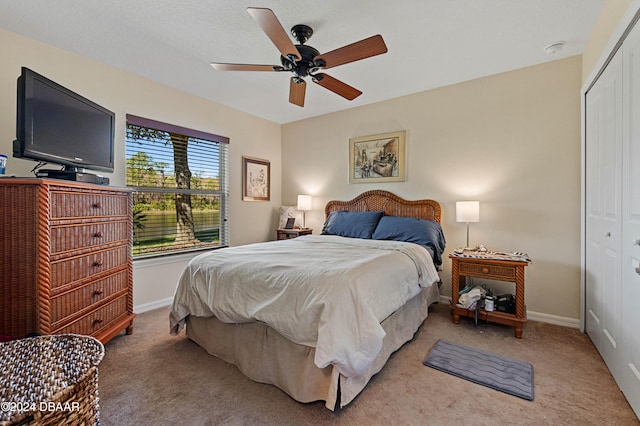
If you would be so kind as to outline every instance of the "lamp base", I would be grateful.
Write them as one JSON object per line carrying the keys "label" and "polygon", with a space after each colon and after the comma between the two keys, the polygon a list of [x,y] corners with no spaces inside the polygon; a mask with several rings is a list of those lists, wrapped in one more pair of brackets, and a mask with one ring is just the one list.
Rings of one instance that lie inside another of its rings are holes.
{"label": "lamp base", "polygon": [[461,247],[454,249],[455,253],[460,254],[462,254],[466,252],[487,252],[487,248],[483,245],[477,245],[479,246],[471,247]]}
{"label": "lamp base", "polygon": [[472,247],[466,247],[459,250],[465,251],[486,252],[487,252],[487,248],[484,245],[480,244],[480,245]]}

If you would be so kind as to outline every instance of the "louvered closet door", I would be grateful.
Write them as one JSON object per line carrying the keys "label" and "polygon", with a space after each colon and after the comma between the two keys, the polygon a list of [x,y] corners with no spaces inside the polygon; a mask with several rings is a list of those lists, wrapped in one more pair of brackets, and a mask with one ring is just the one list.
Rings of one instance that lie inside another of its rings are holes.
{"label": "louvered closet door", "polygon": [[624,352],[622,380],[618,383],[636,413],[640,416],[640,26],[637,23],[623,44],[624,66],[624,100],[625,110],[623,127],[625,131],[623,141],[623,181],[622,215],[623,225],[622,248],[622,318],[625,337],[621,345]]}
{"label": "louvered closet door", "polygon": [[621,259],[620,246],[622,227],[621,215],[622,113],[622,52],[618,52],[595,84],[589,91],[586,98],[586,194],[586,330],[615,377],[621,374],[618,349],[620,344],[621,322]]}

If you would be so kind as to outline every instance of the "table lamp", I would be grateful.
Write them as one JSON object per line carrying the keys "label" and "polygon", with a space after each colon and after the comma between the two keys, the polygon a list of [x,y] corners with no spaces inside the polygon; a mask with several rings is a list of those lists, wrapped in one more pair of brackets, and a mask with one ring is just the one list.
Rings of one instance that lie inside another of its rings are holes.
{"label": "table lamp", "polygon": [[474,249],[469,246],[469,222],[479,222],[479,201],[460,201],[456,203],[456,222],[467,222],[467,238],[465,250],[470,250]]}
{"label": "table lamp", "polygon": [[303,222],[302,229],[306,229],[305,216],[305,212],[311,210],[312,201],[312,197],[309,195],[298,195],[297,202],[297,210],[299,210],[303,212]]}

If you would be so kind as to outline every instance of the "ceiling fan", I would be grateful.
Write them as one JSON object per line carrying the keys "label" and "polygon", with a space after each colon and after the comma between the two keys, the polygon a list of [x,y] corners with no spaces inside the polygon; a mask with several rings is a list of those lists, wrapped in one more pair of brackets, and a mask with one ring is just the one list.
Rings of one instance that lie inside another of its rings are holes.
{"label": "ceiling fan", "polygon": [[303,108],[306,89],[306,83],[304,78],[310,76],[313,82],[351,101],[363,93],[359,90],[327,74],[318,71],[361,60],[387,52],[387,48],[381,35],[376,35],[323,54],[305,43],[313,34],[312,28],[306,25],[299,24],[291,27],[291,33],[299,44],[294,45],[272,10],[265,8],[247,8],[247,10],[281,53],[280,61],[282,65],[266,65],[215,63],[210,63],[214,69],[220,71],[266,71],[277,72],[288,71],[294,74],[290,80],[289,102]]}

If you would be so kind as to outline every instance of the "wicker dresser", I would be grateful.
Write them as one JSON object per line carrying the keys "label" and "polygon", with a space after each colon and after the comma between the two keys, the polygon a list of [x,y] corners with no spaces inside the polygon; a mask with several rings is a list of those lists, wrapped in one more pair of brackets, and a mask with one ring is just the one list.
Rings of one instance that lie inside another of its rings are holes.
{"label": "wicker dresser", "polygon": [[30,333],[51,334],[69,333],[91,335],[105,343],[123,330],[130,334],[133,328],[132,271],[131,243],[132,237],[131,195],[128,190],[65,181],[29,178],[1,178],[0,184],[0,336],[4,338],[20,338]]}

